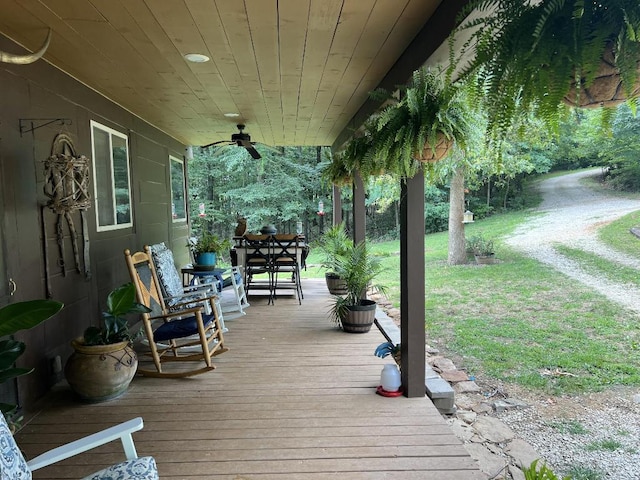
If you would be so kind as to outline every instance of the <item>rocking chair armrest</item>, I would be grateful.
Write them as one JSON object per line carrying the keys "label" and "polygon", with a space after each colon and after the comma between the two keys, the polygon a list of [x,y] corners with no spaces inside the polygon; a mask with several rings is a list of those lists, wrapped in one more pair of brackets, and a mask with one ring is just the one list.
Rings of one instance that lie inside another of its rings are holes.
{"label": "rocking chair armrest", "polygon": [[131,433],[143,429],[143,421],[141,417],[138,417],[114,426],[53,449],[38,456],[27,462],[28,467],[33,471],[58,462],[108,443],[112,441],[120,439],[122,443],[127,460],[129,460],[137,458],[137,454]]}
{"label": "rocking chair armrest", "polygon": [[195,307],[191,308],[188,308],[173,312],[167,312],[163,314],[158,315],[149,317],[149,320],[158,320],[162,319],[167,320],[171,318],[176,317],[183,316],[187,314],[194,314],[202,311],[202,307]]}
{"label": "rocking chair armrest", "polygon": [[201,291],[205,292],[209,290],[213,290],[215,287],[215,285],[211,283],[203,283],[205,284],[192,285],[188,285],[183,287],[185,294],[190,294],[192,295]]}
{"label": "rocking chair armrest", "polygon": [[198,308],[203,308],[206,303],[213,304],[218,300],[218,296],[207,296],[209,297],[198,298],[192,299],[182,302],[175,303],[167,307],[170,312],[173,312],[177,310],[184,311],[186,306],[188,308],[193,305],[198,305]]}
{"label": "rocking chair armrest", "polygon": [[[212,289],[210,288],[204,289],[200,292],[196,291],[186,293],[178,295],[164,297],[166,303],[167,300],[184,299],[191,299],[182,303],[186,304],[204,301],[204,300],[215,299],[219,298],[217,294],[206,294]],[[199,293],[203,294],[202,296],[196,297]]]}

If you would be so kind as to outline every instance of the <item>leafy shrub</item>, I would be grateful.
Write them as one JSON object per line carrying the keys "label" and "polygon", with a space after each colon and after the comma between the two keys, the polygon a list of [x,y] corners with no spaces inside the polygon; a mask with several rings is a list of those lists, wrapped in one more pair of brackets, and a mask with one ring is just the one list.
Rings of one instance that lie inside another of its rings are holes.
{"label": "leafy shrub", "polygon": [[441,203],[439,204],[429,204],[425,205],[425,233],[433,233],[445,231],[448,229],[449,208],[449,203]]}

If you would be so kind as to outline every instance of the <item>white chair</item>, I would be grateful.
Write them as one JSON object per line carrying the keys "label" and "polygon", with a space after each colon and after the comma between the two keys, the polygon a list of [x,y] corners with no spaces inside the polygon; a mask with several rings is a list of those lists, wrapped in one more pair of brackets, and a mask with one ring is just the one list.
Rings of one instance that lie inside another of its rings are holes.
{"label": "white chair", "polygon": [[104,480],[108,479],[133,480],[155,480],[159,478],[155,461],[152,456],[138,457],[131,433],[143,429],[143,420],[139,417],[133,419],[72,442],[53,449],[30,460],[26,461],[16,443],[3,415],[0,414],[0,480],[28,480],[32,478],[32,472],[116,440],[120,440],[127,460],[87,476],[82,480]]}
{"label": "white chair", "polygon": [[[244,309],[251,305],[248,303],[242,274],[239,266],[233,266],[228,270],[223,272],[223,277],[230,269],[230,275],[223,278],[223,281],[218,290],[221,298],[221,309],[227,321],[245,315]],[[227,297],[225,291],[233,293]]]}

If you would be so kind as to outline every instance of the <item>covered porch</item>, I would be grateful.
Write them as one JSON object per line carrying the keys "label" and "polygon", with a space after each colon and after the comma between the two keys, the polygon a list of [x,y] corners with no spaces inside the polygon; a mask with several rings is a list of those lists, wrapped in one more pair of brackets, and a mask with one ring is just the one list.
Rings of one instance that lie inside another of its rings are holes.
{"label": "covered porch", "polygon": [[[60,444],[137,416],[143,416],[145,428],[134,435],[138,454],[155,456],[161,478],[228,479],[321,479],[328,478],[373,479],[392,478],[415,479],[470,480],[483,478],[475,462],[428,398],[382,397],[375,393],[382,367],[390,358],[382,360],[373,355],[374,348],[385,339],[376,328],[365,334],[347,334],[335,328],[326,317],[330,298],[323,280],[303,279],[305,299],[301,306],[294,298],[278,297],[275,306],[267,305],[267,299],[253,296],[246,316],[228,322],[229,331],[224,338],[231,350],[215,359],[217,370],[204,375],[176,380],[136,377],[124,397],[101,404],[81,404],[76,401],[65,383],[57,385],[27,417],[25,427],[15,436],[27,459]],[[34,479],[78,478],[120,460],[120,446],[112,444],[34,473]]]}

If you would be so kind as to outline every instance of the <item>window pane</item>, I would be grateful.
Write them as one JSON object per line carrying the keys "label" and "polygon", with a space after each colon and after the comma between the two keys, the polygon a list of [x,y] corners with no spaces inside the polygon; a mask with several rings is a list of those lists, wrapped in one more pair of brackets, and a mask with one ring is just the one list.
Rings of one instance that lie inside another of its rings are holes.
{"label": "window pane", "polygon": [[184,169],[183,162],[173,157],[170,157],[170,163],[171,167],[170,171],[171,179],[171,184],[172,216],[174,221],[177,221],[186,219],[185,185]]}
{"label": "window pane", "polygon": [[116,221],[117,224],[127,224],[131,222],[129,182],[128,163],[128,154],[127,150],[126,139],[112,136],[113,146],[113,165],[114,175],[115,199],[117,216]]}
{"label": "window pane", "polygon": [[113,193],[111,171],[111,163],[109,141],[109,133],[94,127],[93,130],[94,152],[94,167],[95,177],[96,205],[98,216],[98,226],[112,225],[114,216]]}
{"label": "window pane", "polygon": [[94,170],[94,186],[98,226],[98,230],[105,230],[124,227],[132,224],[132,219],[128,152],[127,137],[116,131],[92,121],[93,160]]}

